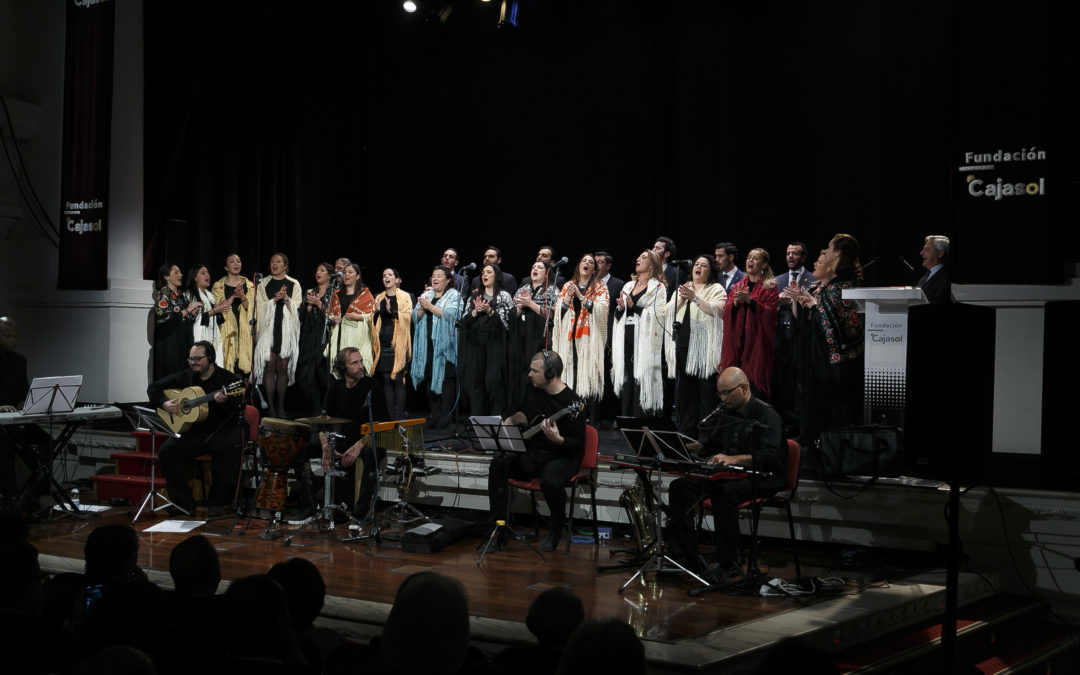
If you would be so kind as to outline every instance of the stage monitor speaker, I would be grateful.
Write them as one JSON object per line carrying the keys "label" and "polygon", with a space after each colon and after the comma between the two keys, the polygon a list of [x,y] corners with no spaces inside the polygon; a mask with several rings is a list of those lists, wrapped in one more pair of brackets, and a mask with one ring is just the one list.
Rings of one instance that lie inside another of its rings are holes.
{"label": "stage monitor speaker", "polygon": [[1077,350],[1075,328],[1080,307],[1080,301],[1054,301],[1045,303],[1044,328],[1041,455],[1041,488],[1076,492],[1080,490],[1080,455],[1076,451],[1077,428],[1073,416],[1075,415],[1072,374],[1080,372],[1080,354]]}
{"label": "stage monitor speaker", "polygon": [[996,319],[993,308],[962,304],[912,306],[909,311],[907,357],[907,400],[905,418],[905,475],[947,481],[956,480],[968,486],[979,481],[981,463],[985,463],[991,453]]}

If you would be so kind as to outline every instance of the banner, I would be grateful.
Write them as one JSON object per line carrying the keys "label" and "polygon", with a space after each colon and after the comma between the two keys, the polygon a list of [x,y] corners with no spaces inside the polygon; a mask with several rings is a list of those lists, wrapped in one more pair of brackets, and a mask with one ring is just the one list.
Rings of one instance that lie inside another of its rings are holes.
{"label": "banner", "polygon": [[68,0],[66,18],[63,142],[61,169],[61,210],[59,248],[58,289],[107,289],[108,250],[108,208],[113,74],[114,0]]}

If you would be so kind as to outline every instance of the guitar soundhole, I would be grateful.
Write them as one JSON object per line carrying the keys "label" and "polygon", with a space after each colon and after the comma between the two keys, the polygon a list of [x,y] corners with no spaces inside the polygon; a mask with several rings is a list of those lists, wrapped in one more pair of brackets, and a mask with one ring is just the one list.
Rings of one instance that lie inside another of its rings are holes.
{"label": "guitar soundhole", "polygon": [[180,404],[180,409],[183,414],[188,414],[191,408],[189,402],[186,400],[182,400]]}

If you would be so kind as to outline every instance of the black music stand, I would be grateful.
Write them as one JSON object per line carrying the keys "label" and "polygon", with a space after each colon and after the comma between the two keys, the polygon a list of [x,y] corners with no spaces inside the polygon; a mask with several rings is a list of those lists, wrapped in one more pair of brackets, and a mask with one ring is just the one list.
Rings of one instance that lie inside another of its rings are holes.
{"label": "black music stand", "polygon": [[[155,487],[157,458],[157,433],[163,433],[173,438],[180,438],[180,435],[172,431],[158,415],[155,410],[138,406],[132,406],[124,412],[124,416],[132,425],[135,431],[148,431],[151,436],[150,481],[148,491],[132,520],[132,524],[136,523],[149,503],[152,513],[167,508],[171,506],[181,511],[186,515],[190,515],[187,510],[180,507],[158,492]],[[155,496],[166,503],[159,506],[154,506]]]}
{"label": "black music stand", "polygon": [[[472,416],[470,420],[470,439],[483,450],[501,457],[508,453],[524,453],[526,449],[520,430],[516,425],[504,424],[499,416]],[[496,520],[495,526],[479,547],[481,553],[476,564],[481,565],[487,553],[501,547],[504,532],[507,538],[524,544],[538,555],[542,561],[546,561],[545,556],[522,535],[509,526],[510,516],[512,509],[512,499],[508,491],[506,513],[504,518]]]}
{"label": "black music stand", "polygon": [[[637,428],[624,431],[624,436],[637,456],[643,460],[653,462],[653,473],[655,477],[655,484],[649,483],[654,505],[662,504],[662,483],[663,467],[662,462],[665,458],[662,445],[675,455],[681,454],[664,438],[658,438],[657,433],[651,430],[647,422]],[[635,579],[649,572],[684,572],[707,588],[710,583],[668,556],[665,551],[663,530],[661,526],[661,509],[654,508],[653,513],[656,536],[653,546],[653,554],[617,590],[620,595]],[[630,438],[638,441],[636,449]],[[665,563],[669,563],[673,567],[665,567]]]}

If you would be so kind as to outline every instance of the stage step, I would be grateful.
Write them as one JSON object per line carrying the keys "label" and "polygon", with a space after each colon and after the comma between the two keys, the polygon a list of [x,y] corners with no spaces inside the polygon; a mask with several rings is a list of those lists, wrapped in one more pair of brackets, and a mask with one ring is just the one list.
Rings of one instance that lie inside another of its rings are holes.
{"label": "stage step", "polygon": [[[957,626],[956,660],[962,669],[987,673],[1018,672],[1045,664],[1073,664],[1061,672],[1079,672],[1080,638],[1076,633],[1048,619],[1048,604],[1044,601],[1026,597],[999,594],[960,608]],[[940,617],[935,621],[926,621],[832,655],[840,672],[849,674],[937,672],[941,665],[941,627]]]}
{"label": "stage step", "polygon": [[[122,498],[133,504],[139,504],[150,489],[150,480],[149,476],[116,474],[103,474],[90,477],[89,480],[95,484],[95,499],[99,502],[108,502],[115,498]],[[154,478],[154,487],[159,490],[164,489],[165,483],[164,478]]]}

